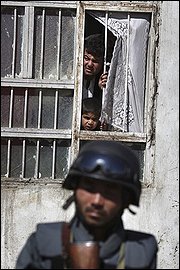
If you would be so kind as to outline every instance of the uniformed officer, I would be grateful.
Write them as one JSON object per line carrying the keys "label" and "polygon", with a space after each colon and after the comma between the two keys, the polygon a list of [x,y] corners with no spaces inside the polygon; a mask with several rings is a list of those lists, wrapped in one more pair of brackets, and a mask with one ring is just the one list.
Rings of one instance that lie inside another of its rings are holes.
{"label": "uniformed officer", "polygon": [[75,204],[75,213],[70,223],[62,222],[38,224],[37,229],[29,238],[22,250],[17,260],[16,269],[66,269],[64,268],[78,269],[156,269],[157,255],[158,248],[156,239],[152,234],[124,229],[122,219],[123,210],[131,205],[139,206],[139,202],[141,191],[141,183],[139,180],[139,163],[137,158],[130,148],[121,143],[112,141],[96,141],[89,142],[84,145],[73,163],[63,184],[63,188],[73,190],[73,194],[67,202],[65,208],[67,208],[69,202],[74,200]]}

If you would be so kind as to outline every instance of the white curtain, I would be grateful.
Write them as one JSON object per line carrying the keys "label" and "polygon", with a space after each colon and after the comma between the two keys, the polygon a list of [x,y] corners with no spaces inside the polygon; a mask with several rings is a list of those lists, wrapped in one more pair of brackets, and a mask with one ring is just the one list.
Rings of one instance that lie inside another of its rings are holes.
{"label": "white curtain", "polygon": [[[108,18],[108,28],[117,38],[114,48],[113,54],[109,71],[108,80],[104,93],[102,108],[102,119],[105,119],[112,128],[114,130],[133,132],[143,132],[144,101],[145,91],[145,74],[147,50],[147,44],[150,24],[149,24],[148,20],[140,18],[130,18],[124,19],[116,17],[117,18]],[[105,25],[105,20],[103,17],[93,16],[99,21]],[[126,65],[127,60],[128,64]]]}

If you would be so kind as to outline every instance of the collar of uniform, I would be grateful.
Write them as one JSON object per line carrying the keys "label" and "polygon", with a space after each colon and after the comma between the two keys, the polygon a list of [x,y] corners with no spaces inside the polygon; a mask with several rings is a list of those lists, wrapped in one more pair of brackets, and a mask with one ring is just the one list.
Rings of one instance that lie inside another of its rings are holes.
{"label": "collar of uniform", "polygon": [[[119,248],[122,242],[125,238],[125,233],[122,221],[120,218],[115,225],[114,228],[112,228],[110,236],[104,241],[100,241],[99,243],[100,247],[100,258],[104,260],[112,256]],[[92,241],[94,240],[93,237],[83,225],[81,221],[76,217],[71,221],[71,229],[73,234],[73,238],[75,242],[82,241]]]}

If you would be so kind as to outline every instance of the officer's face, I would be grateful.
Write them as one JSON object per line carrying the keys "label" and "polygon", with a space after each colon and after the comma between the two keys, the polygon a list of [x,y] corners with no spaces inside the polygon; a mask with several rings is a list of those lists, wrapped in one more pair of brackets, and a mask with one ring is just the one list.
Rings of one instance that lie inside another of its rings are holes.
{"label": "officer's face", "polygon": [[122,195],[121,197],[122,190],[118,185],[110,183],[106,183],[105,181],[99,182],[92,179],[86,178],[82,178],[79,182],[79,184],[75,192],[76,203],[78,209],[83,216],[87,224],[93,226],[104,226],[110,222],[117,214],[118,216],[121,209],[122,211]]}
{"label": "officer's face", "polygon": [[89,53],[85,50],[84,55],[84,74],[85,78],[89,79],[93,77],[99,73],[102,67],[103,61],[102,63],[102,59],[93,55]]}

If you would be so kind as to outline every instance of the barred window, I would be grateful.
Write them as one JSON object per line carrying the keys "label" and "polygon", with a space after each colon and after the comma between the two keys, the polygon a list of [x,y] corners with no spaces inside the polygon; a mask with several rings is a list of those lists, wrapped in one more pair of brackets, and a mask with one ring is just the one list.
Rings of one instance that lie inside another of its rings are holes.
{"label": "barred window", "polygon": [[[138,156],[141,163],[141,179],[146,184],[152,181],[153,161],[155,104],[154,97],[156,93],[156,68],[155,64],[156,50],[157,26],[156,22],[157,14],[157,6],[151,1],[127,1],[123,2],[115,1],[19,1],[1,1],[1,133],[2,137],[1,144],[1,175],[8,178],[32,178],[39,179],[43,178],[63,180],[71,163],[77,154],[81,145],[90,140],[114,140],[121,141],[133,149]],[[83,84],[83,65],[84,39],[88,34],[103,33],[105,49],[103,71],[108,70],[108,81],[102,95],[102,106],[101,119],[106,121],[111,128],[105,131],[101,130],[88,132],[80,129],[81,125],[82,88]]]}

